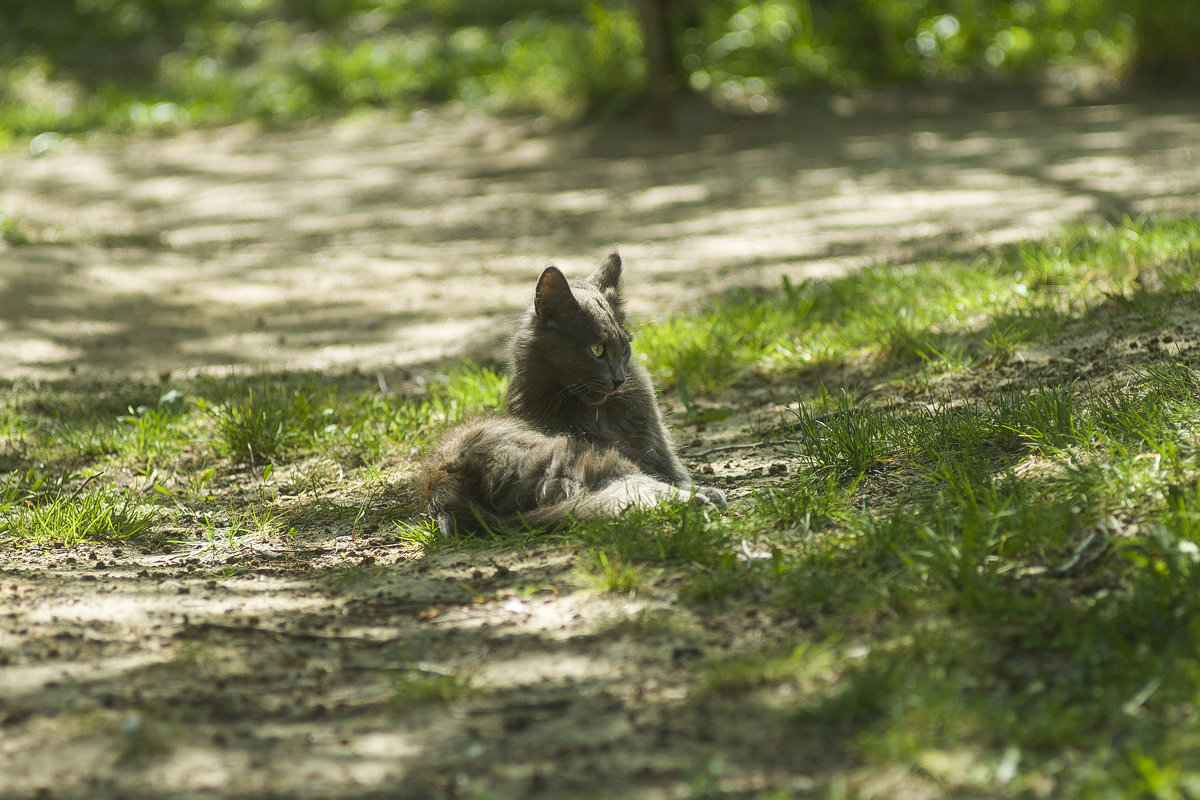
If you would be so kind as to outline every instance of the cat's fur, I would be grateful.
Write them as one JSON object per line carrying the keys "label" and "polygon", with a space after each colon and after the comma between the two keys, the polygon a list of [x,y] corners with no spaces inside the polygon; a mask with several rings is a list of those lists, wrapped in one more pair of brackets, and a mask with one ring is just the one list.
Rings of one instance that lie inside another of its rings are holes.
{"label": "cat's fur", "polygon": [[547,267],[537,283],[534,301],[522,318],[509,346],[510,382],[506,399],[507,415],[478,419],[451,430],[426,456],[418,484],[427,512],[447,534],[456,527],[473,528],[479,522],[553,524],[570,514],[580,518],[616,514],[628,507],[653,505],[669,497],[690,498],[693,502],[726,505],[720,489],[694,486],[678,457],[662,419],[658,401],[646,369],[631,359],[631,336],[625,325],[620,283],[622,263],[615,252],[587,280],[569,282],[555,266]]}

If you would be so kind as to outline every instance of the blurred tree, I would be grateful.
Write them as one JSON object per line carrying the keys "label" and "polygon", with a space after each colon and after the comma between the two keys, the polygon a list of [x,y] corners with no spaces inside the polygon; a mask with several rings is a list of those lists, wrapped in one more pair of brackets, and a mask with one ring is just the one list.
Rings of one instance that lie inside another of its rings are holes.
{"label": "blurred tree", "polygon": [[1137,46],[1133,61],[1133,72],[1142,79],[1152,82],[1172,85],[1185,82],[1200,86],[1200,0],[1133,0],[1124,5],[1137,26]]}
{"label": "blurred tree", "polygon": [[644,50],[647,66],[647,96],[651,122],[658,129],[668,129],[672,123],[672,102],[670,80],[675,71],[675,58],[672,43],[673,36],[672,27],[668,22],[668,6],[672,0],[640,0],[643,30]]}
{"label": "blurred tree", "polygon": [[1099,69],[1113,79],[1133,78],[1170,85],[1200,80],[1200,0],[644,0],[84,0],[4,0],[0,32],[0,139],[51,131],[174,127],[254,118],[284,122],[341,113],[366,105],[407,110],[421,104],[458,100],[494,112],[532,112],[560,119],[620,113],[641,99],[658,125],[670,124],[672,95],[686,90],[763,110],[766,98],[810,87],[830,89],[909,82],[1009,80],[1082,66]]}

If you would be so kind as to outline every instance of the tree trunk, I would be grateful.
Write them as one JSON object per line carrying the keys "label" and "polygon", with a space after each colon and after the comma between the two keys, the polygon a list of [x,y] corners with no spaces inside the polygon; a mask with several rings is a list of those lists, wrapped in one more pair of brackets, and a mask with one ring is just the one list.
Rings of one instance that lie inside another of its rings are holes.
{"label": "tree trunk", "polygon": [[641,0],[647,70],[647,89],[648,117],[653,127],[660,130],[670,130],[673,126],[673,113],[670,80],[673,70],[670,35],[666,8],[670,0]]}

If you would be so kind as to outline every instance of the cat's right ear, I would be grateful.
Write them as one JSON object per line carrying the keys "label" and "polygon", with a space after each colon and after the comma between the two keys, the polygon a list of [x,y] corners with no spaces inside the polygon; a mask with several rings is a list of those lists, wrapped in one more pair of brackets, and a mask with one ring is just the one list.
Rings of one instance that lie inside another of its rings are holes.
{"label": "cat's right ear", "polygon": [[535,314],[543,320],[549,321],[570,311],[578,309],[578,304],[565,277],[557,267],[549,266],[543,272],[537,284],[535,295]]}
{"label": "cat's right ear", "polygon": [[622,266],[622,262],[618,253],[614,250],[587,279],[605,294],[611,300],[619,295]]}
{"label": "cat's right ear", "polygon": [[621,284],[622,262],[618,253],[614,250],[589,277],[588,281],[601,291],[602,295],[610,305],[618,321],[624,324],[624,313],[621,292]]}

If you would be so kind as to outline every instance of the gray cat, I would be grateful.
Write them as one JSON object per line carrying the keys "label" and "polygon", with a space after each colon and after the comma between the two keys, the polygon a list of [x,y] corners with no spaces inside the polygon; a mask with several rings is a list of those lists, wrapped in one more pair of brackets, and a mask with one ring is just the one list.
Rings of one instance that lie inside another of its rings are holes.
{"label": "gray cat", "polygon": [[569,515],[580,518],[617,514],[629,507],[654,505],[673,496],[722,507],[727,503],[719,488],[695,486],[675,452],[647,371],[631,359],[631,336],[625,325],[620,286],[622,260],[613,252],[586,281],[568,281],[556,267],[547,267],[537,283],[534,301],[521,320],[509,346],[510,379],[506,401],[508,415],[481,418],[452,429],[430,450],[419,473],[419,489],[427,513],[444,533],[494,524],[553,525]]}

